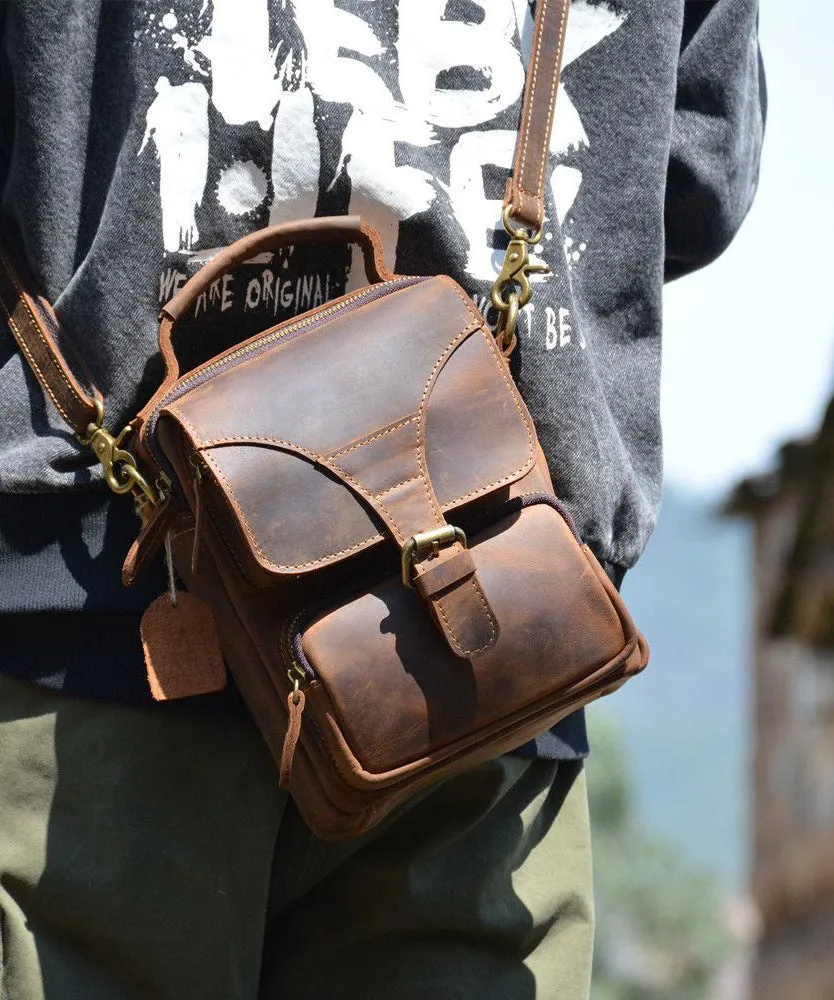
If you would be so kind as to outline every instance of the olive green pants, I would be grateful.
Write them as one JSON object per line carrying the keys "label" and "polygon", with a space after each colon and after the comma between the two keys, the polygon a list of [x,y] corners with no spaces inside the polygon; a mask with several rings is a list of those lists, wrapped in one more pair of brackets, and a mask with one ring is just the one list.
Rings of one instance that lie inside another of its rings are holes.
{"label": "olive green pants", "polygon": [[593,921],[586,793],[581,765],[503,758],[438,786],[382,829],[355,841],[330,846],[312,837],[276,784],[275,769],[246,718],[179,705],[142,709],[73,699],[0,677],[0,997],[4,1000],[302,1000],[377,1000],[433,998],[586,1000],[589,989]]}

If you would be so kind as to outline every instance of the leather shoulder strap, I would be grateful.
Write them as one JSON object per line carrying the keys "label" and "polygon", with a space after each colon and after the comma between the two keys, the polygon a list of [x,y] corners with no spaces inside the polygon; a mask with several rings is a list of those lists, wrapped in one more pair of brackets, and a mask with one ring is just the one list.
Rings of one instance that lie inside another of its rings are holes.
{"label": "leather shoulder strap", "polygon": [[545,214],[544,189],[557,94],[560,80],[570,0],[538,0],[530,64],[527,72],[519,135],[513,172],[506,185],[504,204],[507,216],[522,222],[536,232],[541,230]]}
{"label": "leather shoulder strap", "polygon": [[59,327],[58,320],[50,304],[32,291],[35,286],[26,268],[12,255],[8,246],[3,243],[0,247],[0,308],[18,345],[44,392],[49,397],[64,420],[80,438],[87,437],[89,424],[100,422],[103,403],[101,395],[95,388],[85,389],[69,366],[57,342]]}

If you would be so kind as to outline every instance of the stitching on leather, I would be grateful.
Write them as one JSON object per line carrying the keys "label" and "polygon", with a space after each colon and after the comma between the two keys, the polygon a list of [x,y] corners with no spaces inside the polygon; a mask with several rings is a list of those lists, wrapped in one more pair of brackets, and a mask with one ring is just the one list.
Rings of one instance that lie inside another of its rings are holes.
{"label": "stitching on leather", "polygon": [[477,321],[479,324],[483,322],[483,316],[476,308],[472,301],[452,278],[447,275],[437,275],[435,278],[448,286],[457,296],[463,304],[466,310],[470,315],[473,321]]}
{"label": "stitching on leather", "polygon": [[430,508],[438,520],[445,524],[445,519],[429,482],[424,454],[425,430],[424,407],[435,379],[456,344],[475,330],[469,330],[473,322],[469,322],[452,340],[438,358],[430,372],[418,405],[417,434],[416,446],[419,477],[422,481],[429,503]]}
{"label": "stitching on leather", "polygon": [[[173,387],[178,384],[181,386],[189,380],[202,373],[213,364],[224,362],[228,357],[236,352],[254,345],[274,334],[283,327],[292,325],[299,318],[295,316],[275,324],[245,340],[241,343],[229,348],[204,363],[197,366],[186,373],[171,379],[167,372],[163,382],[140,413],[151,413]],[[344,302],[350,298],[351,293],[348,293],[309,311],[307,315],[311,316],[319,314],[329,307]],[[163,325],[171,320],[163,320]],[[273,343],[280,343],[280,338]],[[170,346],[170,335],[167,340]]]}
{"label": "stitching on leather", "polygon": [[[248,436],[230,436],[207,440],[200,439],[180,411],[176,411],[176,415],[200,441],[199,450],[209,449],[237,442],[244,444],[272,444],[285,447],[293,451],[314,459],[325,458],[314,453],[303,451],[298,445],[275,438]],[[469,499],[489,492],[498,486],[502,485],[518,476],[529,463],[532,450],[532,438],[527,421],[516,402],[515,404],[523,419],[530,446],[527,459],[518,469],[488,484],[458,496],[447,502],[446,507],[450,509]],[[362,545],[384,537],[377,533],[363,540]],[[351,479],[350,475],[339,466],[339,474]],[[488,344],[492,339],[488,333],[481,331]],[[374,494],[369,494],[357,484],[364,495],[374,499]]]}
{"label": "stitching on leather", "polygon": [[[498,486],[513,480],[532,462],[534,445],[531,426],[520,405],[516,387],[510,380],[505,364],[499,359],[497,346],[493,338],[485,329],[481,322],[479,331],[485,339],[494,363],[495,370],[505,383],[518,413],[524,426],[528,441],[528,450],[526,458],[519,468],[484,487],[471,491],[460,496],[450,503],[447,507],[452,507],[469,498],[489,492]],[[423,407],[422,402],[419,417],[424,428],[426,420],[427,406]],[[420,447],[424,449],[424,434],[420,434]],[[456,345],[453,343],[447,351]]]}
{"label": "stitching on leather", "polygon": [[[547,117],[547,132],[551,129],[554,115],[560,72],[555,72],[551,75],[553,79]],[[557,54],[561,53],[564,42],[567,22],[568,3],[563,1],[562,15],[560,25],[559,36],[556,49]],[[545,170],[549,159],[548,154],[548,148],[541,159],[539,175],[537,183],[537,190],[542,191]]]}
{"label": "stitching on leather", "polygon": [[[233,515],[237,514],[241,521],[243,528],[244,537],[249,539],[259,554],[263,554],[257,541],[252,533],[247,520],[227,479],[209,454],[195,444],[202,439],[188,418],[178,409],[175,412],[172,406],[171,411],[176,413],[178,418],[191,436],[192,444],[202,453],[205,460],[226,488],[221,491],[225,503]],[[211,520],[223,540],[233,559],[246,579],[252,582],[236,553],[228,538],[217,524],[215,519]]]}
{"label": "stitching on leather", "polygon": [[[287,565],[274,563],[260,545],[230,483],[225,475],[205,449],[210,446],[212,442],[202,442],[199,448],[207,462],[225,487],[223,491],[224,499],[238,516],[242,525],[245,536],[270,569],[281,571],[291,571],[318,565],[366,545],[368,540],[364,540],[340,551],[306,563]],[[326,467],[330,467],[354,486],[357,492],[367,500],[372,507],[378,507],[383,510],[390,520],[395,521],[389,510],[379,501],[374,502],[375,498],[355,478],[322,455],[307,451],[299,445],[273,439],[261,439],[273,443],[282,444],[296,453],[317,460]],[[178,407],[175,411],[194,441],[203,441],[189,420]],[[396,539],[402,544],[404,538],[395,523],[389,526]],[[232,437],[216,440],[219,442],[241,440],[249,442],[259,440],[251,438]]]}
{"label": "stitching on leather", "polygon": [[[497,626],[492,610],[488,603],[476,575],[470,578],[470,582],[483,606],[486,615],[490,623],[491,631],[491,636],[489,645],[494,639],[496,634]],[[473,652],[478,652],[487,647],[480,647],[482,648]]]}
{"label": "stitching on leather", "polygon": [[445,365],[455,346],[483,325],[483,320],[475,311],[470,299],[464,296],[459,286],[446,276],[441,276],[462,301],[465,309],[471,320],[452,340],[441,354],[430,372],[418,405],[417,418],[417,437],[416,448],[418,467],[430,508],[438,522],[446,523],[445,517],[438,502],[428,475],[425,448],[426,403],[436,382],[436,377]]}
{"label": "stitching on leather", "polygon": [[378,499],[385,496],[396,489],[422,478],[421,474],[418,474],[391,486],[379,493],[374,495]]}
{"label": "stitching on leather", "polygon": [[[270,566],[282,570],[290,570],[318,564],[322,559],[309,563],[293,565],[274,564],[261,548],[237,499],[233,487],[214,461],[210,460],[207,450],[234,442],[253,444],[263,443],[282,446],[291,452],[306,457],[332,471],[355,487],[357,492],[373,506],[376,499],[359,481],[339,465],[318,453],[309,451],[296,443],[275,438],[243,436],[232,436],[205,441],[201,441],[199,449],[223,482],[231,495],[234,508],[242,519],[246,533],[259,553]],[[372,540],[384,537],[378,534],[334,555],[343,554]],[[177,415],[193,434],[196,433],[178,410]],[[379,507],[393,520],[392,513],[380,502]],[[399,537],[403,537],[396,527],[391,527],[392,532]],[[330,559],[329,554],[324,560]]]}
{"label": "stitching on leather", "polygon": [[[268,565],[278,571],[285,572],[326,564],[334,559],[360,549],[385,537],[378,532],[346,548],[330,554],[319,559],[300,564],[277,564],[272,562],[260,546],[242,509],[237,502],[233,488],[216,464],[207,453],[204,456],[232,496],[224,498],[241,519],[245,535]],[[516,389],[510,382],[502,363],[497,357],[493,339],[480,324],[480,332],[487,343],[499,375],[507,384],[517,410],[525,427],[528,439],[528,454],[523,464],[511,473],[487,485],[460,495],[447,505],[451,508],[466,500],[491,491],[497,487],[515,479],[530,462],[533,452],[533,442],[529,424],[516,398]],[[299,446],[279,439],[236,436],[203,441],[193,426],[175,404],[171,408],[189,431],[193,439],[201,441],[200,450],[229,442],[279,444],[289,448],[296,452],[301,452]],[[375,500],[393,521],[391,513],[377,498],[367,493],[359,483],[355,483],[359,492],[371,502]],[[469,329],[465,327],[441,356],[441,360],[454,347],[457,339]],[[355,479],[339,467],[339,472],[353,483]],[[304,452],[308,457],[326,460],[316,453]],[[402,538],[398,531],[394,537]]]}
{"label": "stitching on leather", "polygon": [[[18,293],[32,322],[37,336],[46,348],[48,357],[66,386],[71,395],[75,396],[77,401],[86,407],[70,383],[62,369],[56,365],[51,355],[49,346],[28,302],[25,293],[17,281],[4,255],[0,255],[0,260],[11,284]],[[18,343],[35,372],[40,376],[41,384],[61,416],[70,426],[74,426],[74,422],[69,418],[64,408],[59,402],[42,369],[35,359],[25,339],[20,327],[13,317],[12,313],[7,312],[7,320],[9,325],[16,334]]]}
{"label": "stitching on leather", "polygon": [[[222,527],[212,515],[210,504],[206,504],[205,514],[222,540],[231,557],[244,579],[254,587],[258,586],[247,570],[228,536]],[[194,427],[182,413],[178,413],[178,417],[191,436],[191,446],[200,451],[195,442],[200,439]],[[233,517],[238,509],[235,500],[229,497],[225,491],[221,490],[223,501],[231,511]],[[231,491],[227,481],[208,454],[202,453],[206,461]],[[247,527],[244,524],[244,535],[248,536]]]}
{"label": "stitching on leather", "polygon": [[[382,296],[375,298],[361,298],[366,292],[352,292],[336,298],[304,314],[312,320],[317,317],[321,319],[328,310],[333,310],[315,329],[320,331],[339,319],[338,309],[347,304],[352,304],[351,314],[355,316],[360,312],[371,308],[381,301],[407,291],[432,279],[422,276],[392,275],[389,282],[406,281],[410,283],[391,289]],[[192,378],[203,373],[213,365],[228,360],[230,356],[241,350],[264,346],[266,354],[279,349],[291,341],[284,340],[285,332],[268,344],[263,344],[269,337],[286,327],[290,327],[302,318],[296,315],[254,335],[236,346],[230,348],[215,357],[191,370],[180,378],[175,379],[172,384],[184,385]],[[308,329],[303,332],[303,336],[312,331]],[[378,284],[389,284],[388,280]]]}
{"label": "stitching on leather", "polygon": [[447,616],[443,608],[441,600],[435,601],[437,610],[445,626],[449,633],[453,644],[456,648],[458,652],[467,655],[473,655],[470,651],[463,648],[459,638]]}
{"label": "stitching on leather", "polygon": [[[530,115],[525,115],[522,123],[523,135],[519,173],[516,186],[521,193],[533,198],[540,204],[544,174],[549,158],[547,149],[541,160],[537,186],[538,193],[531,191],[523,185],[526,162],[530,139]],[[545,39],[543,30],[538,39],[531,82],[529,108],[531,111],[535,101],[535,93],[538,80],[538,70]],[[549,131],[552,125],[560,73],[554,72],[545,130]],[[568,4],[564,2],[563,6],[556,52],[559,53],[563,47],[567,23]],[[539,0],[543,4],[542,15],[542,25],[546,17],[547,0]]]}
{"label": "stitching on leather", "polygon": [[22,338],[23,336],[18,326],[10,314],[7,318],[10,327],[17,332],[19,338],[18,342],[31,366],[40,378],[39,380],[42,387],[46,392],[65,422],[72,426],[74,422],[70,419],[58,400],[43,372],[38,364],[35,360],[28,346]]}
{"label": "stitching on leather", "polygon": [[[240,349],[255,345],[260,341],[275,333],[283,327],[290,325],[299,318],[294,317],[283,321],[257,334],[235,347],[230,348],[204,364],[198,366],[180,377],[170,380],[166,377],[163,383],[140,412],[138,419],[142,420],[140,431],[143,440],[147,441],[149,418],[156,409],[160,407],[165,396],[177,385],[181,387],[195,376],[205,371],[209,366],[226,359]],[[410,283],[389,291],[386,295],[393,296],[428,281],[430,277],[391,274],[383,284],[393,281],[408,280]],[[307,312],[309,316],[320,314],[330,307],[340,303],[344,304],[358,293],[348,293]],[[352,311],[355,314],[374,305],[378,298],[359,302]],[[279,338],[269,346],[268,351],[287,342]],[[322,329],[331,323],[329,318],[316,329]],[[173,408],[179,400],[175,400],[168,408]]]}
{"label": "stitching on leather", "polygon": [[418,413],[416,413],[411,416],[367,437],[362,439],[358,442],[335,452],[331,452],[329,456],[332,460],[343,456],[361,448],[384,437],[393,432],[417,420]]}
{"label": "stitching on leather", "polygon": [[[32,298],[20,285],[14,272],[10,267],[9,263],[3,256],[3,264],[11,282],[17,290],[39,338],[47,351],[47,357],[51,365],[65,384],[70,394],[83,409],[89,410],[91,405],[75,385],[63,368],[61,364],[53,355],[49,336],[44,333],[31,305]],[[54,396],[51,389],[48,389],[49,394],[67,423],[73,426],[72,420],[65,415]],[[93,385],[94,394],[98,392]]]}
{"label": "stitching on leather", "polygon": [[475,592],[483,607],[490,626],[490,638],[485,644],[475,649],[468,649],[463,646],[457,633],[453,627],[443,608],[442,599],[438,599],[436,603],[437,610],[450,633],[453,641],[458,650],[467,656],[472,656],[489,648],[493,644],[496,634],[496,622],[483,593],[476,580],[473,576],[469,581],[475,590]]}
{"label": "stitching on leather", "polygon": [[[340,556],[345,555],[365,545],[367,541],[362,541],[337,552],[329,554],[321,558],[298,564],[276,564],[263,549],[253,531],[246,515],[240,506],[232,486],[223,472],[207,453],[203,452],[204,457],[209,463],[225,487],[224,496],[232,505],[242,524],[245,535],[268,567],[282,572],[298,570],[324,564]],[[364,496],[368,496],[357,482],[356,485]],[[345,477],[353,481],[352,477],[345,473]]]}
{"label": "stitching on leather", "polygon": [[[423,484],[432,510],[439,522],[446,523],[429,483],[424,462],[424,452],[422,437],[424,423],[421,419],[425,401],[436,373],[455,345],[482,325],[482,321],[474,310],[474,306],[450,278],[440,277],[451,286],[462,302],[471,320],[454,337],[441,354],[432,369],[424,389],[417,415],[418,429],[417,458]],[[260,439],[286,447],[319,461],[325,467],[329,466],[351,484],[372,506],[382,511],[390,521],[388,527],[401,547],[406,539],[398,525],[398,521],[379,497],[371,494],[349,473],[336,463],[321,454],[307,451],[297,444],[277,439]],[[246,536],[266,564],[280,571],[290,571],[322,564],[322,559],[295,565],[276,565],[263,550],[256,537],[230,483],[215,462],[211,461],[211,465],[229,493],[231,502],[241,521]],[[171,408],[175,411],[195,440],[203,440],[175,403]],[[323,558],[328,561],[368,543],[363,541],[337,553],[329,555]],[[223,441],[241,440],[237,435],[211,442],[202,442],[203,447]]]}
{"label": "stitching on leather", "polygon": [[[348,547],[315,560],[299,564],[276,564],[268,556],[259,544],[228,480],[204,449],[232,442],[275,444],[334,468],[336,472],[355,487],[357,492],[373,506],[378,506],[394,524],[388,526],[401,546],[405,538],[396,526],[396,520],[379,498],[390,490],[376,496],[371,494],[347,471],[321,454],[307,451],[295,443],[276,438],[246,436],[242,435],[203,440],[176,402],[168,408],[185,426],[199,449],[225,487],[224,499],[241,521],[245,536],[270,569],[281,572],[286,572],[326,565],[338,557],[349,554],[384,538],[379,532]],[[413,418],[425,425],[427,394],[431,388],[436,370],[445,363],[454,347],[468,335],[479,331],[487,343],[497,372],[506,384],[526,431],[528,442],[528,456],[519,468],[491,483],[461,495],[447,504],[451,508],[470,498],[490,492],[497,487],[515,479],[530,462],[533,454],[533,442],[531,429],[517,398],[517,390],[509,378],[503,363],[499,358],[494,340],[484,327],[483,320],[476,311],[474,305],[451,278],[442,274],[436,278],[453,289],[472,319],[453,339],[441,354],[433,369],[425,388],[417,414]],[[416,477],[429,482],[424,458],[424,436],[418,429],[418,465],[421,474]],[[445,522],[443,511],[426,485],[432,509]]]}
{"label": "stitching on leather", "polygon": [[192,433],[196,435],[195,440],[199,441],[199,450],[221,447],[225,445],[237,443],[264,444],[282,447],[304,455],[312,460],[324,462],[328,461],[327,456],[311,451],[296,443],[288,440],[266,436],[234,435],[224,436],[207,440],[200,438],[193,427],[187,424],[186,419],[178,409],[177,416],[189,429]]}
{"label": "stitching on leather", "polygon": [[[231,496],[234,509],[238,514],[244,526],[244,532],[258,552],[269,566],[283,571],[309,567],[331,559],[365,545],[371,539],[384,537],[377,534],[344,550],[307,563],[289,565],[275,564],[261,547],[238,500],[233,487],[214,461],[211,461],[206,449],[212,448],[236,441],[252,444],[262,443],[282,446],[292,453],[302,455],[323,466],[355,487],[356,491],[369,502],[372,507],[381,509],[392,523],[388,525],[396,540],[401,544],[405,541],[405,537],[397,526],[396,519],[387,506],[383,504],[378,495],[373,494],[358,480],[340,465],[320,453],[309,451],[296,443],[275,438],[242,436],[230,436],[202,443],[199,448],[223,482]],[[188,428],[191,433],[201,440],[178,410],[178,416]]]}
{"label": "stitching on leather", "polygon": [[[535,98],[541,54],[544,42],[544,32],[540,31],[536,39],[537,45],[533,63],[533,70],[531,78],[529,109],[533,109]],[[530,136],[530,125],[531,115],[524,115],[522,123],[523,134],[519,174],[519,187],[524,174]],[[541,21],[543,27],[546,17],[548,0],[539,0],[542,4]],[[525,109],[523,105],[522,114]]]}
{"label": "stitching on leather", "polygon": [[385,252],[381,238],[375,229],[362,225],[361,230],[368,239],[374,250],[374,265],[377,275],[384,281],[389,280],[393,277],[393,273],[388,270],[385,258]]}

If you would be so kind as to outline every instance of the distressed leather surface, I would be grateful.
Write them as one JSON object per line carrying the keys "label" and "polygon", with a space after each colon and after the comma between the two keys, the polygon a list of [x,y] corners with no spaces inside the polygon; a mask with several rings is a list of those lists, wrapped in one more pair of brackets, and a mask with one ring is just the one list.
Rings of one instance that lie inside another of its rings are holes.
{"label": "distressed leather surface", "polygon": [[[366,831],[423,786],[523,743],[585,703],[614,690],[647,664],[648,651],[613,586],[554,504],[551,481],[530,420],[480,314],[450,278],[435,278],[387,287],[381,296],[331,318],[294,339],[275,338],[233,367],[212,369],[207,380],[167,403],[154,434],[193,516],[200,509],[199,572],[192,572],[193,528],[176,535],[175,562],[188,587],[213,606],[227,663],[276,761],[287,760],[288,698],[299,655],[308,662],[303,717],[292,739],[290,790],[304,819],[318,836],[332,840]],[[471,534],[468,550],[457,542],[415,562],[413,591],[399,579],[400,551],[410,535],[450,522],[466,525]],[[195,454],[202,471],[202,486],[191,475]],[[529,505],[510,515],[506,504],[521,500]]]}
{"label": "distressed leather surface", "polygon": [[504,518],[474,541],[469,550],[503,629],[497,643],[485,656],[469,661],[454,656],[437,632],[427,629],[420,599],[395,577],[318,618],[304,633],[302,647],[326,692],[340,726],[359,763],[369,772],[384,773],[444,748],[502,717],[508,706],[533,706],[557,687],[567,690],[592,668],[609,662],[623,649],[627,640],[616,612],[559,512],[541,503]]}
{"label": "distressed leather surface", "polygon": [[[413,675],[388,657],[362,664],[343,647],[336,658],[307,690],[305,715],[293,764],[291,790],[300,813],[317,836],[331,841],[363,833],[426,785],[524,743],[576,709],[615,690],[645,667],[649,654],[624,605],[592,554],[569,533],[544,521],[531,526],[529,520],[523,531],[541,546],[540,528],[547,532],[544,542],[565,550],[562,579],[539,577],[541,605],[548,604],[546,620],[555,613],[557,591],[569,592],[579,581],[593,593],[594,621],[612,632],[584,635],[585,607],[574,608],[578,618],[563,617],[564,631],[579,637],[560,636],[561,647],[543,650],[542,661],[534,666],[535,681],[524,691],[525,680],[513,677],[509,683],[522,685],[521,702],[507,700],[492,721],[470,718],[472,673],[466,663],[451,663],[443,644],[425,640],[431,629],[418,636],[416,619],[403,631],[403,644],[411,633],[422,645],[423,659],[413,678],[426,700],[422,710],[413,693],[406,700],[399,737],[394,736],[395,694]],[[208,531],[200,573],[193,577],[189,571],[193,531],[183,528],[173,538],[175,559],[189,589],[213,603],[224,652],[235,680],[276,762],[280,761],[287,724],[286,697],[289,689],[285,663],[277,654],[291,584],[279,582],[274,589],[254,588],[240,575],[228,548],[214,531]],[[320,629],[305,632],[305,645],[322,669],[319,653],[333,640],[326,635],[333,615],[344,629],[352,608],[364,612],[360,604],[348,601],[321,619]],[[439,662],[460,672],[447,691],[430,689],[429,680],[444,679],[428,660],[439,649]],[[526,650],[521,661],[491,663],[492,682],[498,690],[501,676],[530,669]],[[365,648],[393,640],[390,627],[403,621],[386,616],[380,631],[363,639]],[[350,719],[343,715],[351,697],[363,704],[362,687],[377,692],[377,703],[365,695],[363,712]],[[534,488],[547,471],[538,465],[523,481]],[[392,739],[402,737],[409,742],[412,759],[396,751]],[[463,710],[456,709],[453,697],[469,684],[470,691]],[[392,589],[391,582],[371,589],[377,600]],[[519,613],[525,592],[512,612],[517,624],[525,625]],[[559,658],[566,646],[577,658],[569,663]],[[597,662],[609,647],[616,651],[608,662]],[[532,607],[526,630],[536,635]],[[473,544],[475,551],[486,543],[488,532]],[[413,665],[416,655],[412,646],[406,661]],[[392,770],[372,770],[399,761]],[[500,547],[515,548],[509,538]],[[416,725],[408,728],[409,710]]]}
{"label": "distressed leather surface", "polygon": [[71,368],[58,345],[60,340],[65,352],[70,345],[60,329],[58,320],[50,303],[35,291],[36,285],[21,255],[12,251],[10,245],[0,244],[0,310],[25,359],[44,392],[66,423],[81,437],[86,436],[88,425],[97,419],[97,403],[102,404],[102,394],[94,387],[82,383],[74,372],[84,370],[80,360],[75,356],[75,365]]}
{"label": "distressed leather surface", "polygon": [[212,473],[222,496],[238,555],[254,580],[265,574],[299,574],[345,559],[389,534],[401,546],[412,534],[445,524],[445,512],[522,477],[533,465],[534,432],[529,417],[482,317],[451,279],[433,277],[335,317],[330,322],[221,373],[167,407],[164,413],[178,422]]}

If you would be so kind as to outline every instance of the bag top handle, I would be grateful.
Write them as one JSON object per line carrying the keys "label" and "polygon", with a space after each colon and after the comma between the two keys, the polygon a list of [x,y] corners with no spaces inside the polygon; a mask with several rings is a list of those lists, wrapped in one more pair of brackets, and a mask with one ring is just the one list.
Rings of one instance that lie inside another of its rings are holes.
{"label": "bag top handle", "polygon": [[395,277],[386,267],[380,236],[358,216],[331,216],[290,222],[262,229],[246,236],[220,251],[191,277],[186,283],[161,309],[158,341],[165,368],[164,381],[151,400],[143,409],[140,419],[152,409],[154,401],[162,397],[180,376],[179,364],[172,342],[173,329],[176,322],[216,280],[258,254],[275,250],[283,246],[325,242],[354,243],[362,248],[368,282],[377,283],[391,280]]}
{"label": "bag top handle", "polygon": [[258,254],[275,250],[287,245],[317,242],[337,242],[358,244],[363,252],[367,277],[371,283],[391,280],[393,276],[386,267],[382,244],[377,232],[356,216],[330,216],[290,222],[255,231],[221,250],[194,274],[186,283],[162,308],[159,319],[176,322],[216,280]]}

